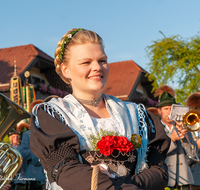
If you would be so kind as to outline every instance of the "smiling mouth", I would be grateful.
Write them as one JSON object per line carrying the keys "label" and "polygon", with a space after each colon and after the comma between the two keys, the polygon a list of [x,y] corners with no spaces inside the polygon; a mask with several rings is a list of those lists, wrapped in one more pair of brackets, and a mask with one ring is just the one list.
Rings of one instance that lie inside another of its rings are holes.
{"label": "smiling mouth", "polygon": [[103,78],[103,76],[90,76],[92,77],[88,77],[91,78]]}

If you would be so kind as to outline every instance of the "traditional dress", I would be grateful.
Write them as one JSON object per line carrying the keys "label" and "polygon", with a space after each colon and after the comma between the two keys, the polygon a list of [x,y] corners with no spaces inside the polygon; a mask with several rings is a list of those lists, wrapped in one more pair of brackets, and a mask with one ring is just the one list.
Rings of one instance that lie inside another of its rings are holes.
{"label": "traditional dress", "polygon": [[[91,117],[82,105],[71,95],[68,95],[63,98],[53,99],[47,103],[40,104],[33,108],[33,113],[31,127],[31,148],[34,153],[40,160],[42,165],[46,171],[50,183],[59,185],[63,189],[91,189],[91,181],[92,169],[89,165],[98,164],[103,159],[94,159],[100,156],[99,153],[91,152],[92,146],[89,135],[97,135],[98,127],[95,123],[95,119]],[[128,171],[126,175],[118,176],[111,178],[103,173],[99,173],[98,178],[98,187],[100,190],[109,189],[162,189],[167,185],[168,177],[167,168],[164,163],[169,146],[170,140],[166,135],[158,117],[151,113],[147,113],[144,106],[135,104],[130,102],[124,102],[114,97],[103,94],[104,101],[111,118],[106,119],[103,129],[107,130],[107,124],[112,127],[121,135],[126,137],[130,140],[132,134],[136,134],[142,136],[142,144],[140,148],[133,150],[130,154],[118,156],[111,161],[117,165],[122,165],[126,167]]]}

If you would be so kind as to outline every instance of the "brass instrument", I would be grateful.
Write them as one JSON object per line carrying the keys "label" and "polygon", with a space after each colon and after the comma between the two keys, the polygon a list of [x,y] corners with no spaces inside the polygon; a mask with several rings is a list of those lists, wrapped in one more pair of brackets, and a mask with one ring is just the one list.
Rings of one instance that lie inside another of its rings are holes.
{"label": "brass instrument", "polygon": [[186,153],[189,158],[195,161],[200,161],[194,146],[190,141],[186,132],[186,138],[190,147],[192,151],[195,155],[195,157],[192,157],[189,153],[187,149],[184,145],[179,135],[178,130],[177,130],[175,121],[178,122],[183,122],[183,128],[193,132],[199,130],[200,128],[200,121],[199,119],[200,115],[200,111],[196,110],[189,110],[189,107],[175,104],[173,104],[171,108],[171,112],[169,118],[172,122],[174,128],[177,133],[177,134],[182,145]]}
{"label": "brass instrument", "polygon": [[5,135],[21,120],[26,118],[30,118],[30,114],[23,109],[18,105],[2,94],[0,92],[0,189],[11,181],[20,168],[22,164],[22,157],[20,153],[14,148],[9,144],[4,142],[1,142]]}
{"label": "brass instrument", "polygon": [[[200,111],[196,110],[191,110],[189,111],[185,114],[183,116],[183,124],[184,128],[185,128],[189,131],[194,132],[200,130]],[[196,161],[200,161],[200,160],[197,153],[195,153],[196,157],[197,158],[194,158],[189,155],[189,159],[190,158]],[[189,142],[192,148],[193,149],[194,149],[193,145],[190,142],[188,138],[187,139]],[[186,136],[187,138],[187,135]]]}
{"label": "brass instrument", "polygon": [[183,117],[183,123],[186,127],[188,131],[198,131],[200,128],[200,111],[196,110],[191,110],[187,112]]}

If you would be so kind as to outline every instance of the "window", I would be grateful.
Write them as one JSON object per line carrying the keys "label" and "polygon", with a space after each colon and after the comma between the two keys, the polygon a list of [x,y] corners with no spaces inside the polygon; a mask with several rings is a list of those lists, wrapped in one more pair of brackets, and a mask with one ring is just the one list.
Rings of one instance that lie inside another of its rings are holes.
{"label": "window", "polygon": [[33,86],[35,84],[41,83],[40,84],[42,83],[45,84],[45,81],[43,79],[33,76],[32,78],[32,82]]}

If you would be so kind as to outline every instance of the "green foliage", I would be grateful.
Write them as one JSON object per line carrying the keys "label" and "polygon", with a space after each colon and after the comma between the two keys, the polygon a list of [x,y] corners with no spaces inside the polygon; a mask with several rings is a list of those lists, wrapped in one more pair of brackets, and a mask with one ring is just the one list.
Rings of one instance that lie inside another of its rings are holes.
{"label": "green foliage", "polygon": [[7,143],[10,144],[10,141],[8,135],[6,135],[3,139],[2,141]]}
{"label": "green foliage", "polygon": [[177,88],[175,89],[176,95],[176,101],[183,104],[185,103],[186,99],[191,93],[195,92],[200,91],[200,58],[200,35],[195,36],[185,40],[179,36],[174,36],[167,38],[165,37],[161,40],[154,41],[153,45],[146,47],[147,54],[150,60],[148,64],[149,72],[150,74],[147,75],[149,80],[153,82],[153,91],[159,86],[166,84],[174,83]]}
{"label": "green foliage", "polygon": [[59,55],[59,58],[62,63],[62,60],[66,46],[74,35],[78,32],[81,31],[85,30],[81,28],[80,28],[74,31],[70,32],[71,33],[67,35],[64,39],[61,45],[61,51]]}

